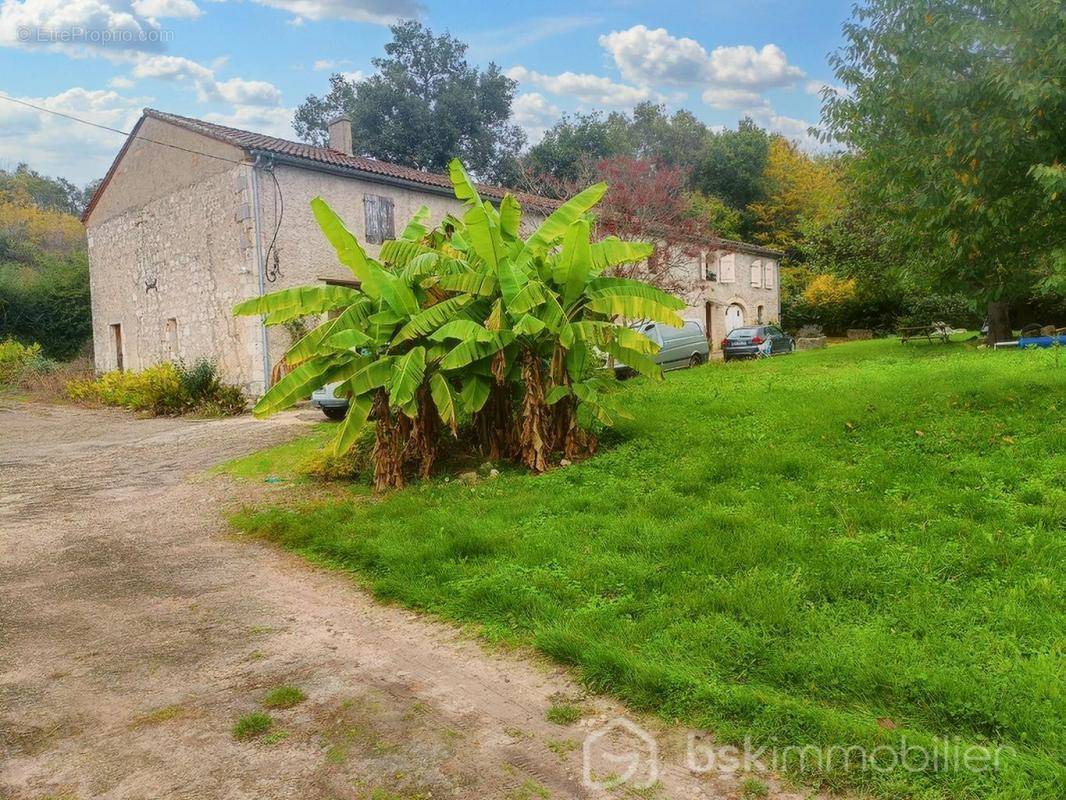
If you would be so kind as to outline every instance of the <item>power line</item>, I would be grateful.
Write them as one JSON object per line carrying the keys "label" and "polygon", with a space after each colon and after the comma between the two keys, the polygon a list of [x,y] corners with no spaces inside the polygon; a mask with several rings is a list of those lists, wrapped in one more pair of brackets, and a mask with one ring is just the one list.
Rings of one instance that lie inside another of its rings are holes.
{"label": "power line", "polygon": [[23,100],[0,94],[0,99],[25,106],[41,112],[64,118],[72,121],[127,137],[134,136],[135,139],[185,152],[239,165],[247,164],[247,162],[176,145],[171,143],[158,141],[139,134],[135,136],[132,131],[126,131],[77,117],[71,114],[50,109]]}

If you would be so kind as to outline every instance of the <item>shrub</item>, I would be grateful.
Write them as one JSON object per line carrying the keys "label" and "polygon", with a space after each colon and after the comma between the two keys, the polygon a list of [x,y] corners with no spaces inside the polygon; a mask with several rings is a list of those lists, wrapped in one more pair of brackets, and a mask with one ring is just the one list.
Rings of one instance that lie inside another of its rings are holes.
{"label": "shrub", "polygon": [[0,344],[0,384],[16,384],[27,369],[31,368],[32,364],[42,362],[41,349],[39,344],[26,345],[13,340],[2,340]]}
{"label": "shrub", "polygon": [[368,480],[373,474],[373,452],[375,441],[373,426],[369,426],[362,431],[354,444],[348,451],[339,454],[330,446],[321,451],[313,453],[297,466],[297,471],[302,475],[324,481],[343,481]]}
{"label": "shrub", "polygon": [[925,294],[906,298],[904,303],[903,312],[897,319],[898,327],[925,325],[935,322],[944,322],[953,327],[978,327],[982,317],[975,310],[972,300],[964,295],[958,294]]}
{"label": "shrub", "polygon": [[141,371],[112,371],[93,379],[71,380],[66,387],[68,396],[76,401],[121,407],[158,416],[195,412],[207,415],[230,415],[242,412],[245,404],[243,396],[238,388],[221,384],[214,365],[206,361],[199,361],[190,369],[181,364],[165,363],[155,365]]}
{"label": "shrub", "polygon": [[91,336],[91,318],[87,259],[83,252],[63,256],[41,255],[32,267],[0,263],[0,337],[8,336],[26,342],[38,342],[47,357],[65,360],[75,356]]}

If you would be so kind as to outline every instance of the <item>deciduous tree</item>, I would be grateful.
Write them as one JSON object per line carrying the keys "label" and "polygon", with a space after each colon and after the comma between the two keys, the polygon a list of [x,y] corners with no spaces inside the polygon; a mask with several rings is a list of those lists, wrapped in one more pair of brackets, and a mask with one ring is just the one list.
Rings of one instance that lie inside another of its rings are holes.
{"label": "deciduous tree", "polygon": [[516,177],[517,157],[525,138],[520,128],[509,121],[516,83],[491,62],[483,71],[466,62],[467,45],[449,34],[437,35],[416,21],[407,21],[391,26],[393,38],[385,47],[386,56],[371,60],[377,72],[358,83],[338,74],[331,75],[328,95],[308,97],[295,113],[294,126],[301,138],[320,145],[326,143],[329,120],[344,112],[352,119],[354,145],[360,154],[424,170],[443,172],[452,158],[459,157],[482,179],[507,184]]}
{"label": "deciduous tree", "polygon": [[831,58],[837,77],[849,91],[827,96],[823,116],[830,134],[862,154],[859,186],[898,223],[891,231],[907,247],[925,256],[924,264],[947,288],[963,288],[987,303],[991,341],[1010,338],[1009,302],[1024,299],[1062,265],[1051,256],[1066,238],[1066,214],[1061,193],[1049,191],[1042,177],[1066,160],[1066,5],[1057,0],[864,0],[844,28],[846,45]]}

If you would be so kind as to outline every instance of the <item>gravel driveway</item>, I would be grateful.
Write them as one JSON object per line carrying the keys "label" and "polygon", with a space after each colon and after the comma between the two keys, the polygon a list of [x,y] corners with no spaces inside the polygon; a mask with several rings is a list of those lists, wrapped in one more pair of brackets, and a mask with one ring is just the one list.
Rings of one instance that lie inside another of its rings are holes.
{"label": "gravel driveway", "polygon": [[[488,652],[453,629],[374,602],[346,577],[312,568],[290,555],[231,535],[223,520],[225,509],[283,488],[254,486],[203,473],[211,464],[297,436],[316,415],[299,411],[264,422],[245,417],[218,421],[136,420],[123,413],[11,403],[0,409],[0,798],[358,798],[431,797],[508,798],[624,796],[582,788],[580,743],[589,731],[622,711],[603,698],[585,697],[563,674],[537,659]],[[655,797],[736,797],[737,778],[692,775],[680,768],[683,740],[678,740]],[[279,685],[298,686],[308,698],[293,708],[275,711],[272,733],[254,741],[237,741],[230,732],[239,716],[259,710],[264,693]],[[564,699],[578,701],[586,713],[577,723],[557,726],[544,718],[549,706]]]}

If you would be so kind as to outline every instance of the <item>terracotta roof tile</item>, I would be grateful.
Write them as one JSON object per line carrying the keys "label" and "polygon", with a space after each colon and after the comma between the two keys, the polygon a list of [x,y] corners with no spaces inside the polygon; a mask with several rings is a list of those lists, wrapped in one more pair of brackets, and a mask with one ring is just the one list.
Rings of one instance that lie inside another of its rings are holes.
{"label": "terracotta roof tile", "polygon": [[[145,108],[144,115],[156,118],[248,150],[257,150],[411,182],[449,191],[453,188],[448,175],[428,172],[361,156],[351,156],[331,149],[238,129],[205,121]],[[478,192],[491,199],[502,199],[506,193],[511,193],[524,205],[550,211],[560,204],[557,200],[489,185],[477,184]]]}

